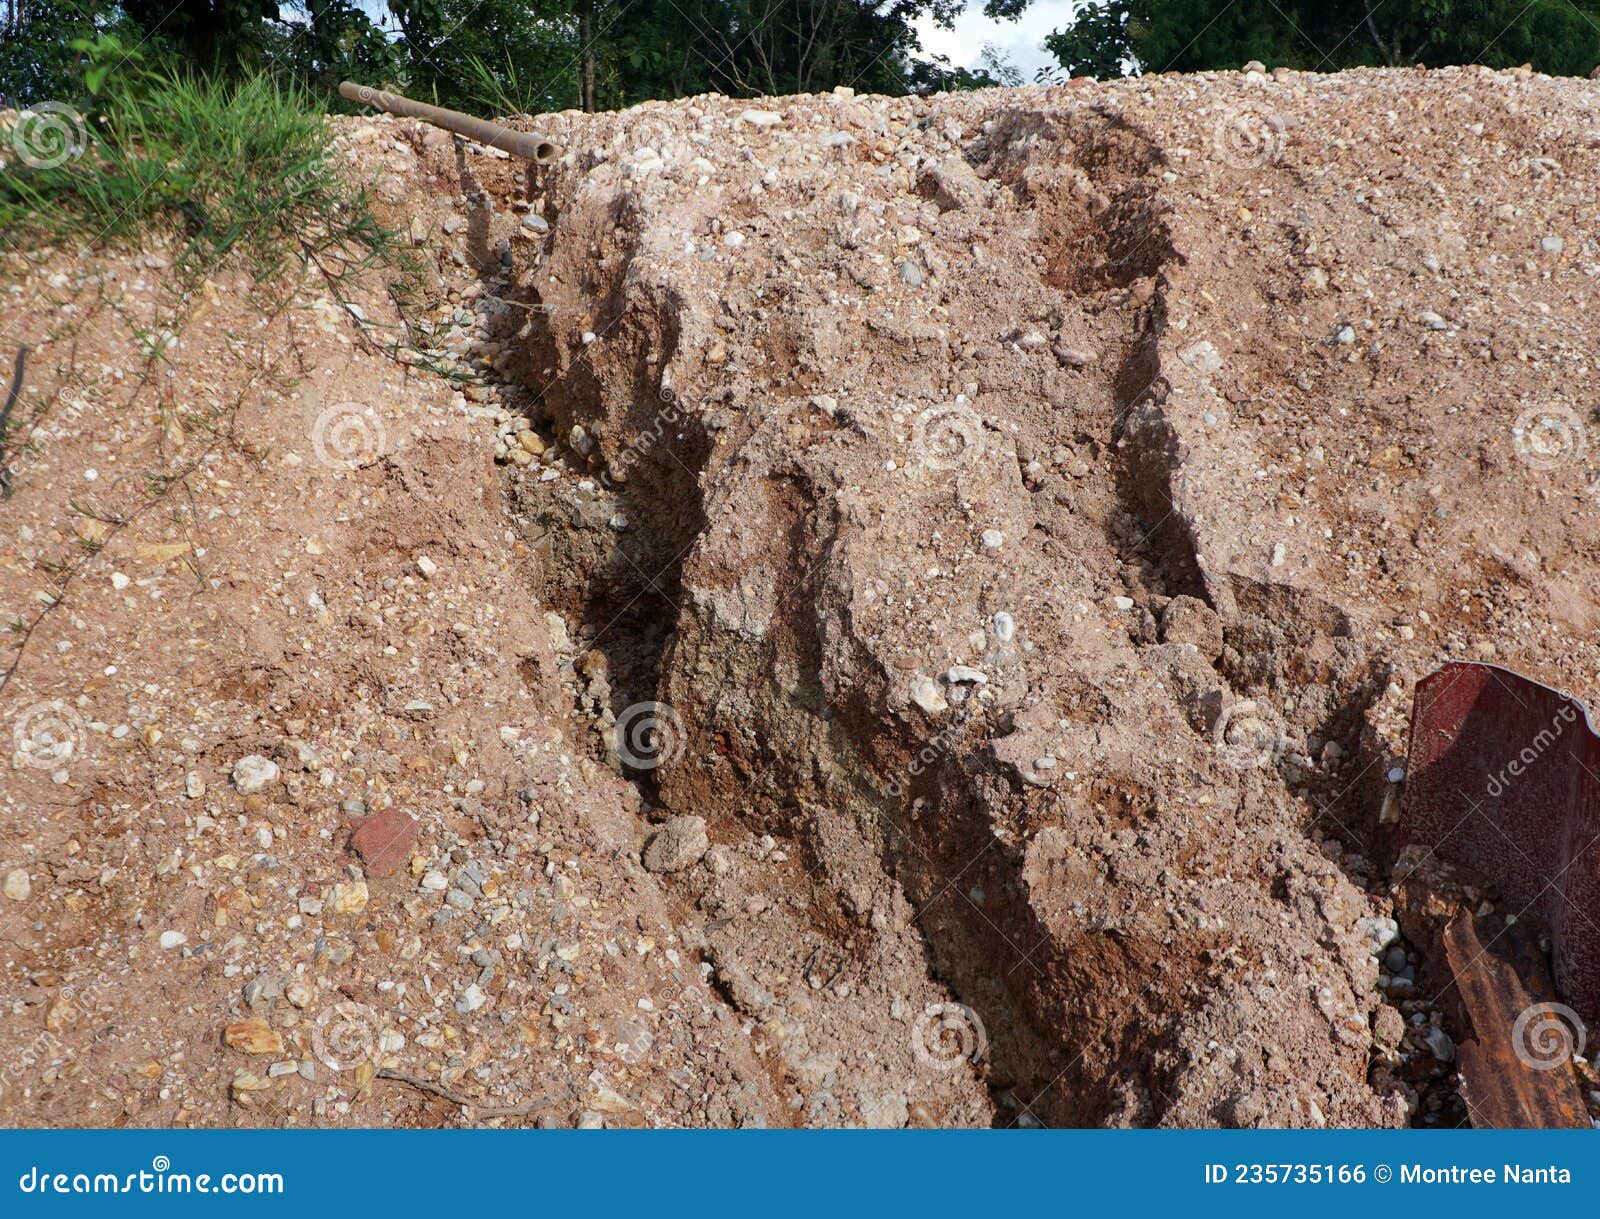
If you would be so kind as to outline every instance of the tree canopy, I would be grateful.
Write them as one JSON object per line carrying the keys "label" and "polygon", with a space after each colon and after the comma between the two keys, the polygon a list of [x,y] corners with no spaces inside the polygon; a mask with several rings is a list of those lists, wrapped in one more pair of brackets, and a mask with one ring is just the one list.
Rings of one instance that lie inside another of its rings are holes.
{"label": "tree canopy", "polygon": [[[950,26],[971,0],[284,0],[0,0],[0,93],[13,102],[71,98],[92,56],[81,49],[99,39],[207,76],[235,77],[260,72],[289,77],[340,107],[332,88],[346,76],[454,107],[489,113],[540,112],[572,107],[599,109],[707,92],[744,96],[824,91],[840,84],[871,92],[904,93],[1021,83],[1018,70],[990,47],[973,67],[955,67],[920,50],[915,28],[923,19]],[[1587,74],[1600,60],[1600,0],[1088,0],[1044,44],[1070,75],[1240,67],[1247,61],[1324,71],[1353,66],[1467,63],[1507,66],[1525,62],[1556,74]],[[1017,19],[1033,0],[983,0],[982,10],[995,20]]]}
{"label": "tree canopy", "polygon": [[1526,63],[1551,74],[1586,75],[1600,62],[1600,0],[1281,0],[1093,0],[1079,9],[1072,24],[1046,38],[1046,46],[1072,75],[1114,76],[1130,70],[1158,72],[1237,68],[1253,60],[1267,65],[1324,71],[1360,66],[1395,66],[1479,63],[1498,68]]}
{"label": "tree canopy", "polygon": [[[191,0],[0,0],[0,91],[23,101],[59,97],[68,89],[71,41],[114,30],[147,59],[166,57],[192,70],[222,77],[260,71],[285,74],[327,92],[347,75],[444,104],[505,112],[621,107],[645,100],[714,92],[745,95],[824,91],[840,85],[887,93],[1001,83],[986,68],[955,69],[919,51],[913,23],[924,16],[948,25],[961,10],[963,0],[388,0],[387,4],[350,0]],[[1020,8],[1027,0],[1000,0]]]}

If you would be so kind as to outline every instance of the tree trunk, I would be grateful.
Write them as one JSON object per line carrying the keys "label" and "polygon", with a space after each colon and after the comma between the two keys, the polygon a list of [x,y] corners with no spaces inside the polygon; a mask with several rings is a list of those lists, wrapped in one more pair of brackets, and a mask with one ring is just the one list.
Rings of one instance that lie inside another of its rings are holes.
{"label": "tree trunk", "polygon": [[583,0],[579,14],[579,29],[581,46],[580,59],[580,107],[584,112],[591,113],[595,112],[595,69],[593,0]]}

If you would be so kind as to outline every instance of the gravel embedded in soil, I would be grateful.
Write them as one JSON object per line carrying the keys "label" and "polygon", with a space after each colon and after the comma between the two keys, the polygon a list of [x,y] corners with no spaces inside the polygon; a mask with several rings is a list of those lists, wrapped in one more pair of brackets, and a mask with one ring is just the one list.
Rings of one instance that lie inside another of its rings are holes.
{"label": "gravel embedded in soil", "polygon": [[27,418],[44,409],[6,506],[0,604],[34,626],[0,703],[19,755],[0,800],[2,1116],[21,1124],[1377,1125],[1452,1122],[1451,1039],[1388,897],[1385,851],[1412,683],[1447,657],[1488,657],[1582,694],[1600,671],[1587,629],[1595,535],[1583,385],[1595,346],[1597,87],[1519,72],[1448,71],[1220,74],[902,100],[837,94],[746,103],[714,98],[539,120],[566,155],[520,182],[515,164],[408,121],[338,120],[339,150],[432,261],[405,321],[376,281],[342,302],[310,278],[290,297],[227,275],[195,292],[153,387],[138,336],[171,314],[170,250],[6,267],[16,338],[37,344]]}

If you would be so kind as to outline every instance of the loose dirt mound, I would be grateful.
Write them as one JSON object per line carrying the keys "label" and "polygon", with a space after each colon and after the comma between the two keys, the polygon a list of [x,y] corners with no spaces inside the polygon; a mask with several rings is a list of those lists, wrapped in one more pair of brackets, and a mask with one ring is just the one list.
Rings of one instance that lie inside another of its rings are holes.
{"label": "loose dirt mound", "polygon": [[[13,1121],[1352,1125],[1454,1120],[1448,1033],[1389,917],[1386,866],[1411,682],[1448,657],[1489,657],[1582,693],[1596,533],[1588,458],[1600,85],[1471,70],[1186,78],[932,98],[707,99],[540,120],[567,155],[523,180],[513,165],[406,122],[345,122],[341,140],[438,262],[406,331],[377,285],[350,310],[313,285],[267,310],[248,284],[214,284],[174,349],[140,353],[157,267],[48,258],[15,288],[21,337],[38,341],[35,451],[17,464],[0,601],[33,629],[0,698],[18,745],[0,822],[6,972],[7,1114]],[[437,369],[474,373],[458,395]]]}

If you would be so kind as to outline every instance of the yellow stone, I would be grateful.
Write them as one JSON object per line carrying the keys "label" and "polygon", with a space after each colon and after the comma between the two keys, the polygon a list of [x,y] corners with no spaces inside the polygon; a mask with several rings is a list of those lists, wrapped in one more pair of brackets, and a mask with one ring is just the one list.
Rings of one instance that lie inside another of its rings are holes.
{"label": "yellow stone", "polygon": [[236,1072],[231,1085],[233,1092],[237,1095],[253,1092],[269,1090],[271,1086],[270,1081],[247,1071],[241,1069]]}
{"label": "yellow stone", "polygon": [[270,1026],[264,1018],[253,1017],[226,1025],[224,1032],[224,1041],[227,1046],[253,1054],[283,1054],[284,1046],[281,1034]]}
{"label": "yellow stone", "polygon": [[167,562],[188,552],[191,546],[187,541],[176,543],[156,543],[142,544],[135,547],[136,558],[157,562]]}

